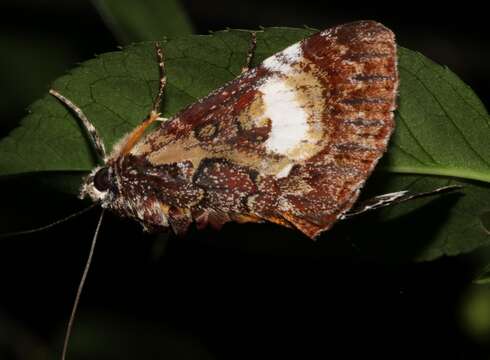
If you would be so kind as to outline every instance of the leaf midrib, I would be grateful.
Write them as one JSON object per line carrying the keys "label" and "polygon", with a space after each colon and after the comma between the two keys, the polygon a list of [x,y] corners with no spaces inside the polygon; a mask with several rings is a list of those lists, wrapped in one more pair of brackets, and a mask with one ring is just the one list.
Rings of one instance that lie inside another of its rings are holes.
{"label": "leaf midrib", "polygon": [[379,170],[392,173],[407,174],[419,175],[440,176],[464,179],[467,180],[474,180],[483,182],[490,183],[490,172],[487,173],[469,170],[469,169],[449,167],[442,167],[426,166],[422,167],[410,166],[400,166],[395,166],[385,167],[381,166],[377,169]]}

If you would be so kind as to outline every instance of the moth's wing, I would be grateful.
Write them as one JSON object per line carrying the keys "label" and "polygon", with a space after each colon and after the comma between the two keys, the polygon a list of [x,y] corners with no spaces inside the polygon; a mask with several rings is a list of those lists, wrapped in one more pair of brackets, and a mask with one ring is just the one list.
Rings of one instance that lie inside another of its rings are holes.
{"label": "moth's wing", "polygon": [[279,208],[283,215],[307,235],[313,238],[330,227],[345,212],[349,210],[357,199],[362,186],[387,148],[388,141],[394,128],[394,114],[398,82],[396,47],[394,36],[392,32],[380,24],[371,21],[347,24],[325,31],[306,40],[302,45],[304,57],[321,69],[318,73],[325,89],[324,108],[322,115],[322,124],[327,130],[324,146],[320,152],[293,168],[289,176],[281,181],[281,189],[282,195]]}
{"label": "moth's wing", "polygon": [[317,34],[265,60],[260,66],[251,70],[187,108],[149,135],[132,150],[132,155],[144,157],[153,167],[171,163],[192,164],[191,182],[206,192],[201,208],[208,207],[214,222],[244,219],[248,221],[263,219],[286,225],[293,225],[312,238],[330,227],[356,200],[360,189],[384,151],[393,128],[393,113],[398,80],[394,36],[388,29],[375,22],[357,22],[336,27]]}

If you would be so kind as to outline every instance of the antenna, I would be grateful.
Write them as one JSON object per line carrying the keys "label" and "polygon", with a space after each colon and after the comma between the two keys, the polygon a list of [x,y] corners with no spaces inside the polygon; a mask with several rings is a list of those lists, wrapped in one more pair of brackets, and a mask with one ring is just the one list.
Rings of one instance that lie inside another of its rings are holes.
{"label": "antenna", "polygon": [[104,158],[105,160],[106,154],[105,147],[103,142],[96,129],[92,123],[88,119],[81,109],[68,99],[55,90],[50,88],[50,94],[57,98],[61,102],[65,105],[76,114],[81,121],[91,140],[94,146],[96,152],[102,162],[105,163]]}
{"label": "antenna", "polygon": [[61,219],[55,221],[47,225],[32,229],[25,230],[21,231],[0,234],[0,238],[5,238],[12,237],[34,233],[46,230],[65,222],[74,218],[87,212],[99,204],[97,203],[93,203],[88,207],[76,212]]}
{"label": "antenna", "polygon": [[98,235],[102,222],[105,211],[103,208],[93,237],[92,242],[89,253],[81,279],[79,283],[72,309],[66,329],[65,334],[62,351],[61,360],[65,360],[69,341],[73,325],[79,302],[81,295],[92,260]]}

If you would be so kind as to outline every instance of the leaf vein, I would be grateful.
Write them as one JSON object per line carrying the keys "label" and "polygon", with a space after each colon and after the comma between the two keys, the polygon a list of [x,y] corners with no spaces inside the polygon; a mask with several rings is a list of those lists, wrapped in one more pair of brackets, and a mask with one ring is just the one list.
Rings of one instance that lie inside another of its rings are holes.
{"label": "leaf vein", "polygon": [[[432,155],[425,148],[420,141],[414,134],[409,124],[404,117],[401,112],[397,112],[401,120],[405,126],[410,135],[413,139],[415,142],[420,148],[427,156],[432,162],[438,165],[440,165],[438,161],[436,161]],[[421,160],[420,163],[424,164]]]}
{"label": "leaf vein", "polygon": [[412,154],[407,150],[403,148],[400,144],[393,142],[393,146],[397,147],[399,150],[419,163],[424,166],[427,166],[427,164],[426,164],[414,155]]}

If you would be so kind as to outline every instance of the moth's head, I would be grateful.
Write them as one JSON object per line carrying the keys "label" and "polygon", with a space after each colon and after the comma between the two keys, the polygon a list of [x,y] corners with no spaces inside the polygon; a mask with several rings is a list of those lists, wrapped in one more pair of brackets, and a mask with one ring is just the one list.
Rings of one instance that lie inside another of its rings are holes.
{"label": "moth's head", "polygon": [[85,179],[81,189],[79,197],[82,199],[88,195],[95,202],[101,202],[103,206],[108,203],[113,196],[116,186],[115,179],[115,175],[112,168],[109,166],[105,165],[103,166],[99,166],[93,169],[89,175]]}

